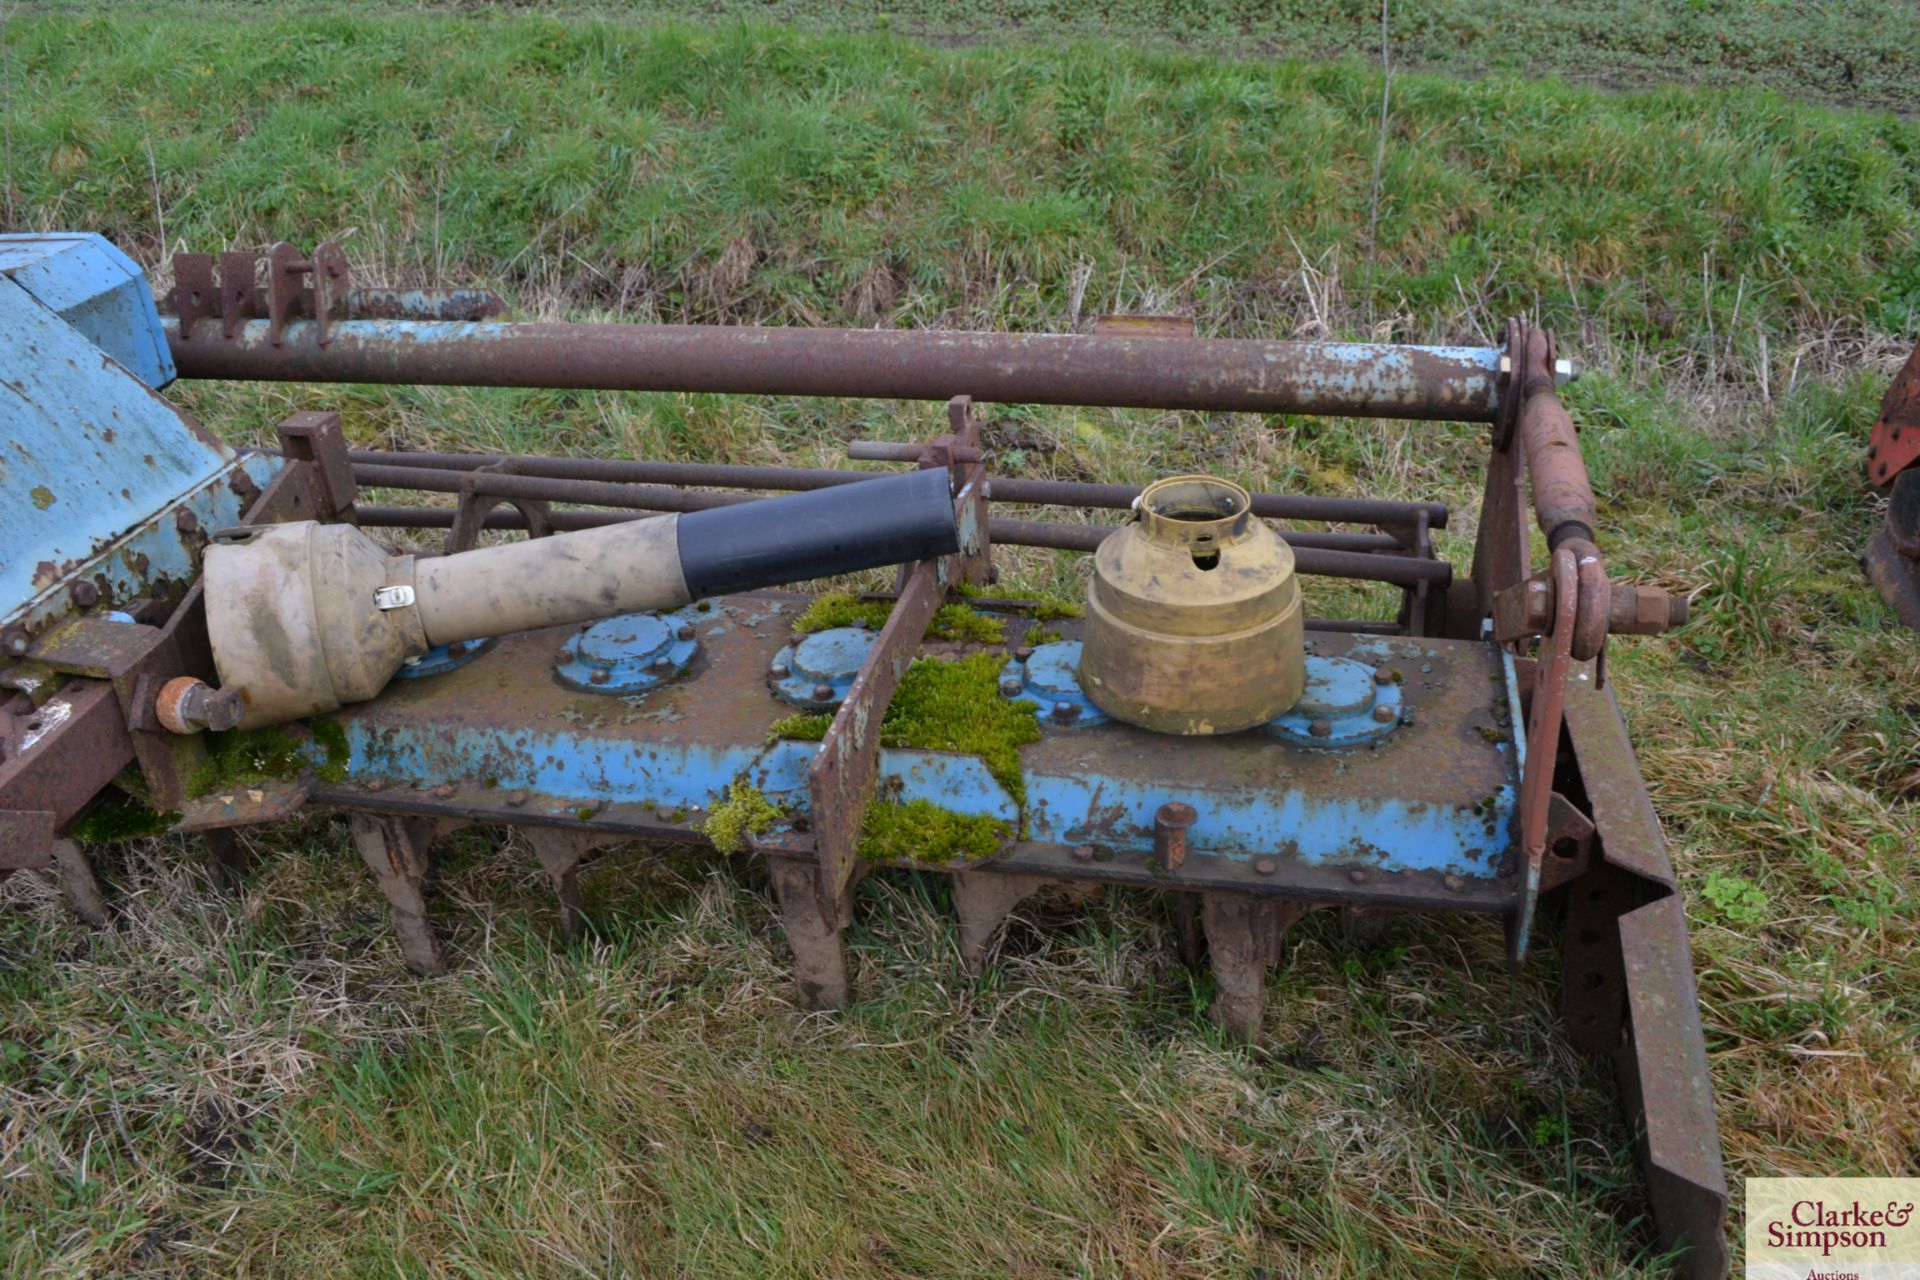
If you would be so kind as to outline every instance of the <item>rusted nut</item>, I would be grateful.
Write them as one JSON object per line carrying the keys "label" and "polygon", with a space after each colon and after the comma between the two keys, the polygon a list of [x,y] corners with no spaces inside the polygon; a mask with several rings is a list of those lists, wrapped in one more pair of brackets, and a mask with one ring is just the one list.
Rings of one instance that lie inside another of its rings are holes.
{"label": "rusted nut", "polygon": [[1016,647],[1013,651],[1013,656],[1019,661],[1024,662],[1032,657],[1034,650],[1032,646],[1023,644]]}
{"label": "rusted nut", "polygon": [[467,643],[462,641],[455,641],[446,645],[446,652],[449,658],[459,658],[466,655],[468,648]]}
{"label": "rusted nut", "polygon": [[1544,578],[1533,578],[1500,592],[1495,598],[1492,611],[1496,640],[1504,643],[1544,633],[1552,623],[1554,596],[1552,584]]}
{"label": "rusted nut", "polygon": [[25,655],[30,647],[30,639],[24,628],[12,627],[0,632],[0,652],[16,657]]}
{"label": "rusted nut", "polygon": [[1608,626],[1609,634],[1654,635],[1684,625],[1689,615],[1688,600],[1683,596],[1673,596],[1660,587],[1618,583],[1611,587]]}
{"label": "rusted nut", "polygon": [[162,727],[173,733],[187,735],[207,731],[222,732],[237,727],[244,713],[244,705],[235,690],[215,690],[196,677],[179,676],[164,683],[155,698],[154,713]]}
{"label": "rusted nut", "polygon": [[651,665],[654,670],[665,672],[674,670],[677,664],[671,656],[663,654],[652,661]]}
{"label": "rusted nut", "polygon": [[1322,718],[1311,721],[1309,725],[1309,732],[1311,736],[1318,738],[1330,737],[1332,732],[1332,726],[1329,720]]}
{"label": "rusted nut", "polygon": [[597,685],[607,684],[611,678],[611,673],[605,669],[597,669],[592,671],[589,677],[590,683]]}
{"label": "rusted nut", "polygon": [[791,668],[785,662],[777,662],[770,667],[770,674],[775,680],[786,679],[791,673]]}
{"label": "rusted nut", "polygon": [[200,525],[197,515],[190,507],[180,507],[175,510],[175,522],[177,530],[183,534],[194,534],[200,532]]}
{"label": "rusted nut", "polygon": [[1384,686],[1393,684],[1395,674],[1392,669],[1383,665],[1375,668],[1373,675],[1373,680],[1376,685]]}
{"label": "rusted nut", "polygon": [[1072,855],[1077,862],[1087,863],[1093,861],[1095,856],[1095,851],[1093,846],[1089,844],[1080,844],[1072,847]]}
{"label": "rusted nut", "polygon": [[529,792],[523,789],[517,789],[507,794],[506,801],[508,806],[516,808],[524,806],[530,797]]}
{"label": "rusted nut", "polygon": [[1386,704],[1379,704],[1373,708],[1372,717],[1375,722],[1383,724],[1391,723],[1398,717],[1396,709]]}
{"label": "rusted nut", "polygon": [[1366,868],[1355,868],[1349,870],[1348,877],[1351,882],[1357,885],[1367,884],[1371,877],[1370,873]]}
{"label": "rusted nut", "polygon": [[1022,692],[1023,686],[1021,681],[1012,677],[1008,677],[1000,682],[1000,691],[1004,696],[1011,697],[1017,696]]}
{"label": "rusted nut", "polygon": [[1464,878],[1454,874],[1448,874],[1443,877],[1443,885],[1449,892],[1461,892],[1465,886]]}
{"label": "rusted nut", "polygon": [[694,639],[695,633],[694,627],[690,624],[683,623],[675,630],[675,638],[680,641],[688,641]]}
{"label": "rusted nut", "polygon": [[1256,873],[1263,876],[1273,875],[1277,869],[1277,861],[1270,857],[1264,857],[1255,861],[1253,868]]}
{"label": "rusted nut", "polygon": [[435,797],[441,799],[451,798],[456,793],[456,788],[451,784],[441,784],[432,788],[431,794]]}
{"label": "rusted nut", "polygon": [[74,605],[80,608],[90,608],[99,602],[100,596],[99,588],[93,582],[82,579],[72,582],[68,589],[70,599]]}
{"label": "rusted nut", "polygon": [[1064,723],[1069,723],[1078,719],[1082,711],[1078,704],[1067,701],[1061,701],[1054,704],[1051,713],[1053,720]]}
{"label": "rusted nut", "polygon": [[1194,806],[1177,801],[1164,804],[1155,812],[1154,849],[1156,859],[1163,870],[1170,871],[1177,870],[1185,861],[1188,850],[1187,832],[1198,816]]}
{"label": "rusted nut", "polygon": [[817,702],[824,702],[831,701],[834,696],[834,689],[829,683],[815,684],[811,691],[812,699]]}

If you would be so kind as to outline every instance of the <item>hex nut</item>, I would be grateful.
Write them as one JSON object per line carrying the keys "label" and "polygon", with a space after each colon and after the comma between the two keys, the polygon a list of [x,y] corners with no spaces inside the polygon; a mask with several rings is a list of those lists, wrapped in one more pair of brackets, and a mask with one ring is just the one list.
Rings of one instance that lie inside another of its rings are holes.
{"label": "hex nut", "polygon": [[812,699],[817,702],[826,702],[832,700],[834,696],[834,689],[830,684],[821,683],[813,686],[811,693]]}
{"label": "hex nut", "polygon": [[1378,723],[1385,724],[1393,722],[1397,717],[1397,711],[1392,707],[1384,703],[1374,706],[1371,717]]}
{"label": "hex nut", "polygon": [[1311,721],[1309,728],[1310,735],[1317,738],[1326,738],[1332,735],[1332,726],[1329,720],[1322,718]]}
{"label": "hex nut", "polygon": [[1021,681],[1011,676],[1000,681],[1000,690],[1003,695],[1009,697],[1015,697],[1022,692],[1023,686]]}
{"label": "hex nut", "polygon": [[1273,874],[1277,869],[1277,861],[1269,857],[1264,857],[1255,861],[1253,868],[1256,873],[1264,876]]}

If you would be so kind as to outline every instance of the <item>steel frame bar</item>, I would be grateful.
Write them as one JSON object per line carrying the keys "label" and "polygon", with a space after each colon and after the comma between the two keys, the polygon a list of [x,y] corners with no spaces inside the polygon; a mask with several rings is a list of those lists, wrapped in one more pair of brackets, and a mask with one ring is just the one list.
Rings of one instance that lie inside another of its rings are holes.
{"label": "steel frame bar", "polygon": [[178,318],[164,318],[179,376],[191,378],[729,393],[944,401],[964,392],[978,401],[1265,413],[1327,414],[1455,421],[1492,421],[1500,402],[1497,349],[1483,348],[1128,336],[704,326],[367,320],[314,321],[294,319],[292,303],[267,320],[245,319],[229,335],[181,338]]}
{"label": "steel frame bar", "polygon": [[[410,467],[434,471],[474,471],[510,463],[516,475],[559,480],[602,481],[615,483],[776,490],[802,490],[870,480],[874,472],[839,469],[608,459],[372,450],[350,450],[348,456],[355,466]],[[1444,503],[1267,493],[1251,494],[1253,514],[1263,519],[1370,524],[1391,528],[1410,527],[1424,513],[1430,528],[1446,528],[1449,512]],[[1127,510],[1141,491],[1141,486],[1032,479],[987,477],[986,498],[992,502],[1022,505],[1050,505]],[[917,455],[923,444],[902,446]]]}

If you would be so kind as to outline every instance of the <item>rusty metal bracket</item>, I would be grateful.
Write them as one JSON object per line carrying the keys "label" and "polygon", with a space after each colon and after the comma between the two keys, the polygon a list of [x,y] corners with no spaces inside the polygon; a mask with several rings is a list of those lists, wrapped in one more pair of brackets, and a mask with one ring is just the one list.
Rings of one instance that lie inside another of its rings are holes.
{"label": "rusty metal bracket", "polygon": [[1576,616],[1578,569],[1573,550],[1564,546],[1554,553],[1555,619],[1542,641],[1541,654],[1534,671],[1526,738],[1527,750],[1518,803],[1522,884],[1520,900],[1509,930],[1509,958],[1516,968],[1525,958],[1542,880],[1547,846],[1553,784],[1558,756]]}
{"label": "rusty metal bracket", "polygon": [[338,518],[351,512],[358,495],[358,491],[338,411],[305,411],[291,414],[275,428],[287,458],[313,464],[327,518]]}
{"label": "rusty metal bracket", "polygon": [[180,320],[180,336],[182,341],[190,341],[198,319],[215,317],[220,311],[219,291],[215,279],[212,255],[203,253],[178,253],[173,259],[175,283],[171,299],[172,305]]}

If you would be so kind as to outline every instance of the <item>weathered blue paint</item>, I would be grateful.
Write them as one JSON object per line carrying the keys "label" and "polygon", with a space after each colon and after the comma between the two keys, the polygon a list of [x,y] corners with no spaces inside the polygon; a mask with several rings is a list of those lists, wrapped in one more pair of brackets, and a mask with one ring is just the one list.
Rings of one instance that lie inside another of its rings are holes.
{"label": "weathered blue paint", "polygon": [[[1376,683],[1373,667],[1350,659],[1309,654],[1305,660],[1305,679],[1302,698],[1295,706],[1261,728],[1270,735],[1298,745],[1322,749],[1351,747],[1384,737],[1398,725],[1401,713],[1401,689],[1395,682]],[[1326,732],[1315,734],[1316,723]]]}
{"label": "weathered blue paint", "polygon": [[556,664],[556,675],[564,685],[586,692],[619,695],[642,694],[685,672],[698,650],[691,619],[677,614],[634,613],[603,620],[567,638]]}
{"label": "weathered blue paint", "polygon": [[1001,672],[1001,692],[1005,698],[1030,700],[1038,704],[1040,723],[1046,727],[1060,729],[1082,729],[1108,723],[1110,718],[1087,698],[1079,683],[1077,675],[1083,646],[1078,640],[1053,642],[1036,647],[1024,662],[1016,658],[1008,662]]}
{"label": "weathered blue paint", "polygon": [[141,269],[103,237],[94,234],[52,233],[0,236],[0,271],[50,311],[55,313],[151,388],[160,389],[175,379],[175,368],[157,310]]}
{"label": "weathered blue paint", "polygon": [[478,658],[494,641],[493,637],[479,640],[463,642],[457,653],[452,646],[438,645],[430,647],[426,653],[407,660],[394,675],[399,679],[425,679],[459,669]]}
{"label": "weathered blue paint", "polygon": [[0,622],[37,622],[66,610],[65,588],[79,575],[98,580],[110,598],[124,598],[168,582],[182,587],[198,573],[195,548],[176,526],[175,510],[183,505],[194,512],[203,531],[237,522],[239,498],[226,484],[236,468],[262,480],[278,469],[279,460],[255,456],[240,462],[232,450],[192,426],[164,399],[13,278],[0,276],[0,363],[10,395],[0,398]]}
{"label": "weathered blue paint", "polygon": [[[771,690],[784,702],[809,710],[828,711],[836,709],[845,699],[854,680],[876,642],[876,633],[868,629],[846,627],[828,629],[806,636],[797,643],[781,649],[770,664]],[[831,696],[815,696],[824,687]]]}

